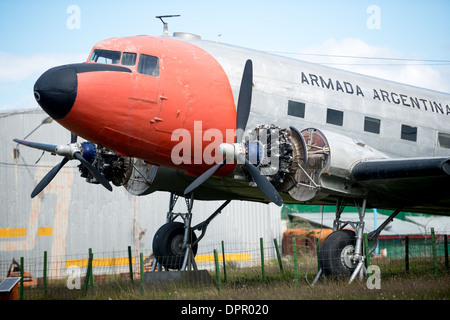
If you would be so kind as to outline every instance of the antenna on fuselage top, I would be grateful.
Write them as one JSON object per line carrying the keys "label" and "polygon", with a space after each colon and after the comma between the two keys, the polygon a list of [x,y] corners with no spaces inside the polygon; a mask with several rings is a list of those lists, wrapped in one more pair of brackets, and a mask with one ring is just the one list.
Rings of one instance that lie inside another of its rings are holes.
{"label": "antenna on fuselage top", "polygon": [[163,24],[163,36],[168,37],[168,23],[163,20],[162,18],[169,18],[176,17],[180,17],[180,15],[165,15],[161,16],[157,16],[154,18],[160,19]]}

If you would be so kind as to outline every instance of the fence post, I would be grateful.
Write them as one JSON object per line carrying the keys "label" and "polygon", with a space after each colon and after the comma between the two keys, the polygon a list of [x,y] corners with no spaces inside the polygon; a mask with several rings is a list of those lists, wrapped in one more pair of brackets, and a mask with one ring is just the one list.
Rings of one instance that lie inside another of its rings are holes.
{"label": "fence post", "polygon": [[141,251],[140,256],[140,269],[141,285],[141,292],[144,293],[144,267],[143,258],[143,254]]}
{"label": "fence post", "polygon": [[226,266],[225,255],[224,246],[224,242],[222,239],[222,250],[223,262],[224,278],[224,283],[227,282],[227,277]]}
{"label": "fence post", "polygon": [[[94,286],[93,271],[92,265],[91,265],[89,277],[89,283],[91,288],[95,287]],[[89,248],[89,257],[91,257],[91,254],[93,258],[92,248]],[[92,261],[91,263],[93,263]]]}
{"label": "fence post", "polygon": [[283,266],[281,257],[278,246],[277,240],[278,239],[274,238],[274,243],[276,251],[279,267],[281,272],[283,273]]}
{"label": "fence post", "polygon": [[369,267],[370,265],[370,260],[369,245],[367,235],[367,233],[364,233],[364,245],[366,260],[366,267]]}
{"label": "fence post", "polygon": [[43,291],[45,295],[47,292],[47,251],[44,251],[44,258],[43,275]]}
{"label": "fence post", "polygon": [[260,243],[261,259],[261,264],[262,278],[263,282],[265,280],[265,276],[264,259],[264,253],[263,242],[263,238],[260,238]]}
{"label": "fence post", "polygon": [[83,297],[85,297],[89,286],[89,278],[92,271],[92,262],[93,256],[91,252],[89,255],[87,270],[85,278],[85,282],[83,292]]}
{"label": "fence post", "polygon": [[23,290],[24,286],[23,282],[24,272],[24,259],[22,256],[20,259],[20,279],[19,296],[19,300],[23,300]]}
{"label": "fence post", "polygon": [[448,237],[446,233],[444,236],[444,242],[445,258],[445,265],[447,270],[449,269],[449,265],[448,248]]}
{"label": "fence post", "polygon": [[296,238],[292,238],[293,246],[293,250],[294,266],[295,284],[295,285],[297,288],[299,283],[298,280],[298,270],[297,255]]}
{"label": "fence post", "polygon": [[436,246],[435,233],[434,228],[431,228],[432,246],[433,265],[434,276],[437,277],[437,257]]}
{"label": "fence post", "polygon": [[321,268],[320,265],[319,257],[320,247],[320,237],[318,237],[316,244],[316,255],[318,267],[318,272],[319,272]]}
{"label": "fence post", "polygon": [[128,251],[129,267],[129,272],[131,281],[133,282],[133,272],[132,261],[131,246],[128,246]]}
{"label": "fence post", "polygon": [[405,267],[406,273],[409,273],[409,236],[405,236]]}
{"label": "fence post", "polygon": [[219,266],[217,250],[215,248],[214,251],[214,255],[216,271],[216,275],[218,284],[218,289],[220,293],[221,290],[221,285],[220,270]]}

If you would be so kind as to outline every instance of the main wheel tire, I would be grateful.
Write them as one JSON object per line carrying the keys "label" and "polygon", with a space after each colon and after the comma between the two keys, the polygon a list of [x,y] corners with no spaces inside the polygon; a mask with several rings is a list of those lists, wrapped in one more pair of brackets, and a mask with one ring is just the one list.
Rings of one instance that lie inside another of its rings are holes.
{"label": "main wheel tire", "polygon": [[[153,241],[153,253],[158,263],[159,263],[167,269],[175,269],[180,270],[185,256],[185,249],[182,248],[185,230],[183,223],[177,222],[169,222],[160,227],[155,234]],[[196,241],[197,237],[192,230],[191,237],[191,243]],[[192,249],[194,256],[196,255],[198,246],[196,244]]]}
{"label": "main wheel tire", "polygon": [[354,231],[350,230],[339,230],[332,233],[324,240],[319,252],[319,260],[320,266],[324,274],[330,276],[350,276],[356,267],[356,265],[350,258],[354,253],[355,244],[356,240]]}

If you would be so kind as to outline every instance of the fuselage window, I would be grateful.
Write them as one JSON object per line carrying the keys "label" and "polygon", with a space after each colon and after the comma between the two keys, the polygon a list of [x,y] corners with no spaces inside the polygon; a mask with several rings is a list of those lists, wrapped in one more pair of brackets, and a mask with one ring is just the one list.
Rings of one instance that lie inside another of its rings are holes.
{"label": "fuselage window", "polygon": [[327,109],[327,118],[326,122],[330,124],[341,126],[343,125],[343,112],[338,110],[331,109]]}
{"label": "fuselage window", "polygon": [[450,134],[443,133],[439,132],[438,135],[438,145],[441,147],[446,148],[450,148]]}
{"label": "fuselage window", "polygon": [[141,53],[139,60],[138,69],[138,73],[149,75],[154,77],[158,77],[159,75],[159,59],[156,57],[148,55],[142,54]]}
{"label": "fuselage window", "polygon": [[120,51],[114,51],[99,49],[95,49],[92,54],[89,60],[89,62],[103,63],[108,64],[118,64],[120,63],[121,53]]}
{"label": "fuselage window", "polygon": [[364,131],[379,134],[380,132],[380,120],[375,118],[367,117],[365,117],[364,126]]}
{"label": "fuselage window", "polygon": [[305,117],[305,103],[298,102],[289,100],[288,103],[288,115],[303,118]]}
{"label": "fuselage window", "polygon": [[136,53],[132,53],[124,52],[122,58],[122,65],[130,66],[134,66],[136,62],[137,55]]}
{"label": "fuselage window", "polygon": [[417,141],[417,127],[414,127],[406,125],[403,124],[401,128],[401,139],[411,141]]}

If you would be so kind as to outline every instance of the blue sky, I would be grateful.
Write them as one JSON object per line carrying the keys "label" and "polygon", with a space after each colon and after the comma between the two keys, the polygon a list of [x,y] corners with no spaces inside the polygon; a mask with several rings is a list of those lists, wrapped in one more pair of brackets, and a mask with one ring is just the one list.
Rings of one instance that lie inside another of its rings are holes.
{"label": "blue sky", "polygon": [[[84,0],[32,1],[0,1],[0,110],[32,108],[37,106],[32,94],[33,84],[42,72],[53,66],[85,60],[95,42],[111,37],[140,35],[144,34],[158,36],[162,34],[162,23],[154,16],[180,13],[181,17],[169,19],[169,32],[182,31],[200,34],[203,39],[215,41],[220,33],[220,42],[287,55],[296,58],[322,63],[355,71],[450,93],[450,1],[381,1],[377,0],[339,1],[317,1],[287,0],[271,1],[258,0],[196,1],[146,1]],[[369,65],[375,61],[354,59],[293,54],[296,53],[385,57],[390,57],[398,59],[445,60],[444,64],[432,65],[418,61],[395,61],[395,66],[386,66],[392,62],[376,61],[377,65]],[[71,5],[76,7],[80,15],[74,20],[74,11],[69,11]],[[68,24],[76,22],[79,28],[69,29]],[[368,8],[376,8],[380,16],[376,16]],[[375,21],[378,28],[371,28]]]}

